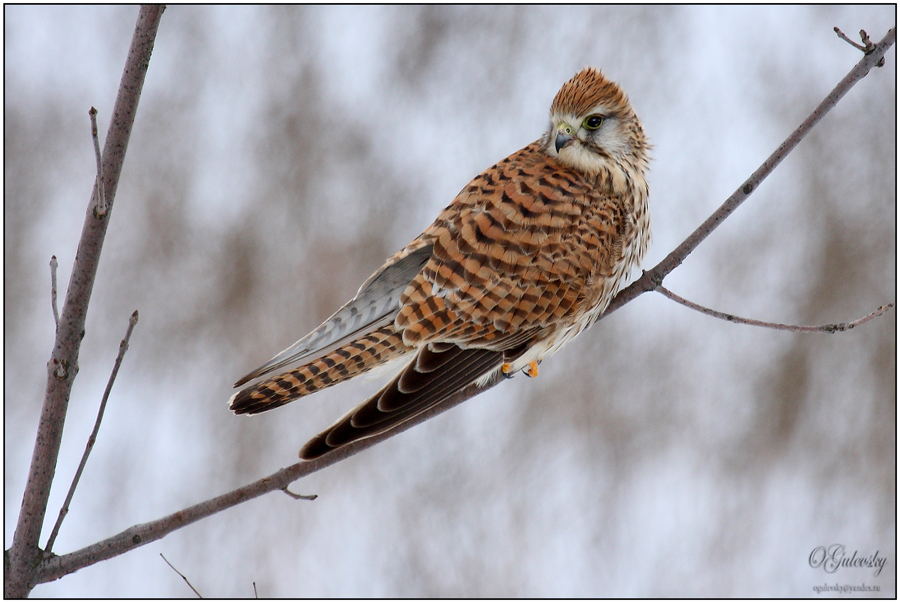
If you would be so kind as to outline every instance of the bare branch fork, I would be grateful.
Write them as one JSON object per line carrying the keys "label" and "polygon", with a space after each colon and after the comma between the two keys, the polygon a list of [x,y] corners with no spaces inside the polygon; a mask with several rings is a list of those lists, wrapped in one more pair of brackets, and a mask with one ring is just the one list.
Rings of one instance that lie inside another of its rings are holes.
{"label": "bare branch fork", "polygon": [[[861,45],[854,42],[837,27],[835,25],[834,29],[835,33],[843,40],[852,46],[867,54],[874,52],[875,46],[871,41],[865,30],[860,30],[859,34],[863,44]],[[881,68],[884,64],[884,58],[883,56],[875,66]]]}
{"label": "bare branch fork", "polygon": [[806,119],[751,176],[738,190],[734,193],[697,229],[659,264],[617,295],[610,304],[601,319],[646,291],[658,291],[681,304],[706,314],[734,322],[782,330],[791,330],[797,332],[826,331],[832,332],[850,329],[882,314],[895,304],[886,304],[866,317],[850,323],[845,328],[837,329],[838,325],[824,325],[820,327],[810,327],[787,325],[737,317],[701,306],[678,296],[662,287],[662,280],[676,267],[726,218],[740,205],[854,85],[868,74],[872,67],[882,67],[884,63],[884,53],[895,43],[896,28],[892,28],[877,45],[873,44],[864,29],[859,32],[863,45],[859,45],[848,38],[837,26],[833,29],[841,39],[866,54],[864,59],[858,63]]}
{"label": "bare branch fork", "polygon": [[737,209],[740,205],[854,85],[868,74],[870,70],[880,62],[888,48],[895,44],[896,28],[891,28],[882,40],[872,48],[800,125],[740,187],[705,221],[684,241],[655,267],[648,271],[616,296],[601,319],[607,316],[642,293],[657,290],[666,276],[684,261],[687,256],[723,221]]}
{"label": "bare branch fork", "polygon": [[164,6],[142,6],[140,11],[116,99],[99,169],[101,173],[88,207],[48,369],[47,383],[33,453],[12,545],[6,553],[4,567],[4,595],[13,599],[27,596],[35,584],[40,583],[39,569],[44,559],[39,543],[58,457],[72,383],[77,373],[80,344],[84,334],[86,316],[102,248],[140,95]]}
{"label": "bare branch fork", "polygon": [[[336,450],[316,460],[296,463],[248,485],[184,509],[157,520],[133,526],[114,536],[69,554],[41,559],[32,555],[31,584],[47,582],[158,539],[184,526],[251,499],[276,490],[285,490],[294,481],[347,458],[445,411],[494,386],[496,382],[477,387],[473,385],[433,408],[390,431]],[[719,209],[661,262],[617,295],[602,318],[645,292],[660,290],[664,278],[673,270],[723,221],[742,203],[827,112],[834,107],[849,89],[881,61],[887,49],[894,44],[896,32],[893,27],[880,42],[867,51],[865,56],[797,129]]]}
{"label": "bare branch fork", "polygon": [[129,325],[123,339],[120,343],[119,351],[102,398],[95,424],[86,444],[85,450],[55,524],[51,532],[44,550],[47,552],[51,552],[62,523],[69,510],[69,506],[73,497],[83,471],[96,440],[112,387],[128,347],[131,335],[139,317],[136,309],[129,319]]}

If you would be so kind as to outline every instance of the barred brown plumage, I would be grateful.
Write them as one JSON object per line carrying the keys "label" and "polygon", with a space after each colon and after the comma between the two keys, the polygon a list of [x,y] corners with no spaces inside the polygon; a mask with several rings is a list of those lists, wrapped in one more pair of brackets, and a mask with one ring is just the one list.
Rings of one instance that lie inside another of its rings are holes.
{"label": "barred brown plumage", "polygon": [[383,327],[346,344],[322,357],[298,367],[293,370],[262,381],[240,391],[231,398],[230,407],[237,414],[254,414],[273,409],[301,397],[364,373],[409,351],[393,327]]}
{"label": "barred brown plumage", "polygon": [[537,364],[573,338],[601,314],[648,249],[650,236],[649,191],[646,179],[649,146],[640,123],[622,89],[594,68],[585,68],[563,85],[551,104],[550,127],[543,137],[493,166],[470,182],[427,230],[385,263],[360,289],[356,297],[313,332],[237,383],[242,384],[293,363],[300,366],[242,389],[230,399],[230,407],[237,414],[260,413],[355,376],[405,354],[415,357],[390,383],[303,447],[301,457],[309,460],[357,440],[390,430],[470,385],[502,373],[509,376],[521,370],[536,377]]}

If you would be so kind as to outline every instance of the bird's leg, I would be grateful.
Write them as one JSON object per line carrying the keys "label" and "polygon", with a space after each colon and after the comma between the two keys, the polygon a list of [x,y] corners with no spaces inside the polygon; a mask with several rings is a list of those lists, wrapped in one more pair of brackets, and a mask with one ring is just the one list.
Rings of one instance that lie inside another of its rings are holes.
{"label": "bird's leg", "polygon": [[538,375],[538,370],[539,360],[532,360],[529,364],[527,370],[524,371],[526,375],[532,378],[536,378]]}
{"label": "bird's leg", "polygon": [[504,377],[510,380],[513,376],[511,373],[512,368],[512,364],[508,363],[503,363],[501,366],[501,371]]}

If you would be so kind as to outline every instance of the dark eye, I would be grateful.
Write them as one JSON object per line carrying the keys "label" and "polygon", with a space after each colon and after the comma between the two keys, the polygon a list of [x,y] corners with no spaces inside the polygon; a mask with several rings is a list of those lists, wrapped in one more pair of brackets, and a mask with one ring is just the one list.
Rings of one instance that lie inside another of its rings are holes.
{"label": "dark eye", "polygon": [[602,115],[590,115],[584,122],[584,127],[590,130],[595,130],[599,128],[602,124],[604,119]]}

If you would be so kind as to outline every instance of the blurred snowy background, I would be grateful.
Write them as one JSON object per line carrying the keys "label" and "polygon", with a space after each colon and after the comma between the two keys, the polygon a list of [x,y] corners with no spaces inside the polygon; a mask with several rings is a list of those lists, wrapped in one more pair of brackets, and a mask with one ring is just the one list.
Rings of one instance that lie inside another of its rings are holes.
{"label": "blurred snowy background", "polygon": [[[599,67],[625,87],[655,146],[650,180],[654,238],[645,266],[653,266],[719,205],[813,109],[862,55],[835,36],[832,26],[881,38],[896,21],[895,7],[182,7],[164,13],[133,133],[93,297],[42,546],[77,465],[131,311],[141,311],[98,441],[54,550],[62,554],[257,479],[294,461],[300,445],[380,385],[353,382],[255,418],[235,417],[225,409],[233,381],[309,331],[348,298],[383,259],[417,235],[474,175],[540,136],[558,86],[587,64]],[[877,585],[883,597],[895,594],[896,310],[847,334],[793,334],[730,324],[689,311],[656,294],[644,294],[542,365],[538,380],[517,378],[375,448],[294,484],[295,491],[320,495],[312,504],[274,493],[188,527],[149,545],[33,590],[42,597],[191,597],[188,587],[158,556],[162,552],[207,597],[264,597],[815,596],[814,586],[829,583]],[[64,295],[95,171],[87,110],[96,105],[104,137],[137,13],[137,7],[5,6],[4,349],[5,546],[11,543],[40,409],[53,334],[48,262],[59,257],[60,299]],[[851,321],[896,298],[896,51],[889,50],[886,66],[864,79],[739,210],[666,280],[667,287],[699,303],[748,317],[801,324]],[[834,543],[889,559],[882,573],[853,567],[828,575],[807,562],[813,548]]]}

